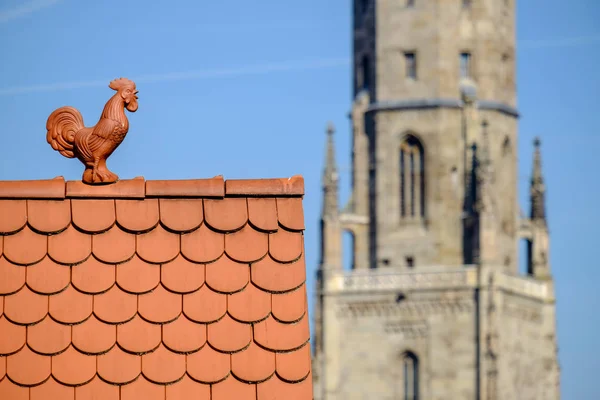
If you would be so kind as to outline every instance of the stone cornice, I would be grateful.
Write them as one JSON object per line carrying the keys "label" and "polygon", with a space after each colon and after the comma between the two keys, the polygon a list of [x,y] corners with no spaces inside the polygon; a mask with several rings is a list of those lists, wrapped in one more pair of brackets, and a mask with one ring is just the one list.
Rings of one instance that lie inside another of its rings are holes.
{"label": "stone cornice", "polygon": [[[440,108],[453,108],[457,109],[463,107],[463,101],[459,99],[447,98],[431,98],[427,99],[419,99],[391,100],[371,103],[366,112],[390,111],[395,110],[416,110]],[[497,111],[516,118],[520,117],[517,109],[507,104],[501,102],[489,100],[477,100],[478,109],[483,110]]]}
{"label": "stone cornice", "polygon": [[398,303],[393,301],[380,300],[378,301],[349,301],[339,303],[336,308],[336,314],[340,317],[348,317],[352,318],[373,316],[378,317],[387,317],[396,316],[404,318],[415,317],[420,317],[424,315],[457,313],[467,313],[472,311],[474,307],[474,302],[470,299],[455,299],[457,300],[439,301],[411,301]]}
{"label": "stone cornice", "polygon": [[[469,266],[435,270],[431,269],[420,272],[407,271],[403,269],[385,268],[366,270],[343,271],[335,270],[329,270],[324,278],[324,295],[336,295],[366,293],[379,293],[389,291],[411,291],[473,289],[486,287],[486,282],[480,282],[477,267]],[[552,281],[545,281],[523,276],[515,275],[498,270],[495,274],[497,287],[501,291],[545,302],[554,302],[554,294]]]}

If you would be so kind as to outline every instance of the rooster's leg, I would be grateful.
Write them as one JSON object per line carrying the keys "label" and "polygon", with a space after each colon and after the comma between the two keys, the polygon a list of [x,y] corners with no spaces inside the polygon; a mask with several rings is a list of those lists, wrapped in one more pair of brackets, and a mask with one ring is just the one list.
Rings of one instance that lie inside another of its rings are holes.
{"label": "rooster's leg", "polygon": [[115,182],[118,180],[118,176],[110,171],[108,169],[106,165],[106,160],[101,158],[98,162],[97,167],[97,173],[100,178],[100,181],[104,183],[110,183]]}
{"label": "rooster's leg", "polygon": [[94,163],[92,169],[92,182],[95,183],[101,182],[103,180],[98,180],[98,165],[100,160],[97,156],[94,160]]}

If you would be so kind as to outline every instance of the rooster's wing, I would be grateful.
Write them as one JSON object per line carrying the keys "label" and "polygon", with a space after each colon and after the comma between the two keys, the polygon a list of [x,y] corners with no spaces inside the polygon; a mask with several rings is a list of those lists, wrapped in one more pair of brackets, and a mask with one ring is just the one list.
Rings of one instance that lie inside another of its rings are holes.
{"label": "rooster's wing", "polygon": [[85,159],[92,160],[94,159],[94,154],[100,149],[106,147],[110,148],[112,142],[111,137],[118,132],[122,125],[117,121],[106,118],[102,118],[96,125],[88,136],[78,144],[78,148],[79,152]]}

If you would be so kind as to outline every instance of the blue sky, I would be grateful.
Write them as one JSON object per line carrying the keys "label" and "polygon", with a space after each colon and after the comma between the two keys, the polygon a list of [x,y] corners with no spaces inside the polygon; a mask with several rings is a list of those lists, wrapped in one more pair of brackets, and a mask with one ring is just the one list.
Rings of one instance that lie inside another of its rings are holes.
{"label": "blue sky", "polygon": [[[52,151],[45,140],[45,121],[56,107],[69,104],[80,109],[87,124],[94,124],[111,93],[107,82],[121,75],[136,80],[140,93],[140,111],[130,116],[131,130],[108,164],[121,178],[172,179],[210,177],[221,173],[228,178],[285,177],[301,173],[305,178],[306,250],[311,286],[318,255],[318,219],[320,208],[320,182],[326,121],[332,120],[338,128],[337,147],[343,186],[348,184],[350,132],[347,116],[351,103],[350,83],[351,21],[349,0],[261,1],[221,0],[217,2],[182,0],[165,3],[143,1],[3,0],[0,4],[0,144],[0,179],[41,179],[61,175],[73,180],[81,178],[81,165]],[[563,399],[600,399],[595,370],[600,369],[600,343],[596,338],[600,323],[600,267],[596,249],[600,218],[596,205],[600,194],[600,180],[595,177],[600,141],[597,129],[600,47],[600,3],[596,0],[518,0],[518,84],[520,119],[520,197],[525,210],[534,136],[542,136],[544,170],[547,182],[552,266],[556,284]]]}

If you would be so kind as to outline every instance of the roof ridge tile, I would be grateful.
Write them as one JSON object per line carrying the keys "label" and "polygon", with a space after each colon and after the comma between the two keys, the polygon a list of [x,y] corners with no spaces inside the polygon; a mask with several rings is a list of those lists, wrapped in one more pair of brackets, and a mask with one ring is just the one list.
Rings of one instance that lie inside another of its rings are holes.
{"label": "roof ridge tile", "polygon": [[225,182],[225,192],[226,196],[300,196],[304,195],[304,178],[300,175],[296,175],[289,178],[259,179],[230,179]]}
{"label": "roof ridge tile", "polygon": [[223,198],[225,194],[225,185],[223,177],[220,175],[213,178],[207,179],[173,180],[151,180],[146,182],[146,197],[181,197],[204,198]]}
{"label": "roof ridge tile", "polygon": [[102,198],[125,199],[145,199],[145,179],[142,177],[138,177],[128,180],[120,180],[113,184],[99,185],[92,185],[84,183],[81,181],[66,181],[66,197],[73,198]]}
{"label": "roof ridge tile", "polygon": [[88,184],[81,181],[67,181],[61,176],[52,179],[40,180],[26,180],[0,181],[0,199],[48,199],[87,198],[142,199],[147,197],[176,198],[222,198],[231,196],[260,197],[302,197],[304,193],[304,179],[302,175],[296,175],[286,178],[246,179],[232,179],[224,180],[222,174],[211,178],[164,180],[150,180],[146,181],[144,177],[120,180],[109,184]]}
{"label": "roof ridge tile", "polygon": [[60,176],[52,179],[42,180],[0,181],[0,199],[22,198],[23,199],[65,199],[65,182],[63,177]]}

